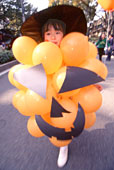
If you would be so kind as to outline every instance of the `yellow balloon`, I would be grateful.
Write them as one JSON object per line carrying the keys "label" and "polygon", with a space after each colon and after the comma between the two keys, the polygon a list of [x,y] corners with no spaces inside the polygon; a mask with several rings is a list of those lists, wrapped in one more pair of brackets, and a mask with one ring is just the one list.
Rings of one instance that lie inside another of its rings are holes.
{"label": "yellow balloon", "polygon": [[55,89],[57,92],[58,93],[62,86],[64,82],[66,75],[66,71],[67,67],[65,66],[61,68],[53,75],[53,85]]}
{"label": "yellow balloon", "polygon": [[54,146],[59,147],[65,146],[71,143],[72,139],[70,140],[58,140],[57,138],[53,137],[51,138],[49,138],[49,140]]}
{"label": "yellow balloon", "polygon": [[93,113],[86,114],[85,112],[85,124],[84,128],[86,129],[91,127],[95,124],[96,120],[96,115],[93,111]]}
{"label": "yellow balloon", "polygon": [[31,64],[29,65],[33,64],[32,59],[32,54],[34,49],[37,45],[37,42],[31,38],[26,36],[22,36],[18,38],[14,41],[12,48],[13,53],[16,59],[23,64],[29,64],[27,65]]}
{"label": "yellow balloon", "polygon": [[60,46],[63,56],[63,60],[66,65],[69,66],[77,66],[83,62],[85,60],[88,53],[89,49],[88,37],[81,33],[77,32],[73,32],[71,33],[66,35],[62,40]]}
{"label": "yellow balloon", "polygon": [[53,81],[52,79],[53,83],[52,81],[53,85],[53,86],[58,94],[58,98],[59,96],[63,98],[67,98],[72,97],[72,96],[77,94],[80,90],[81,89],[78,89],[66,92],[62,93],[58,93],[62,86],[64,82],[66,75],[66,71],[67,67],[65,66],[61,68],[53,75]]}
{"label": "yellow balloon", "polygon": [[17,88],[21,90],[26,91],[27,88],[22,85],[14,79],[14,73],[22,69],[25,69],[31,67],[30,65],[25,65],[19,64],[14,66],[10,69],[10,70],[8,74],[8,78],[11,84],[15,86]]}
{"label": "yellow balloon", "polygon": [[54,88],[52,82],[52,76],[47,76],[47,84],[46,95],[49,101],[52,102],[52,97],[57,98],[57,93]]}
{"label": "yellow balloon", "polygon": [[89,42],[89,51],[86,58],[96,58],[98,51],[96,46],[91,42]]}
{"label": "yellow balloon", "polygon": [[15,86],[14,80],[15,81],[13,77],[13,76],[16,71],[17,70],[23,65],[20,64],[16,64],[18,65],[13,66],[10,70],[8,74],[8,78],[10,83]]}
{"label": "yellow balloon", "polygon": [[26,92],[25,98],[28,109],[33,113],[38,115],[42,115],[50,112],[51,108],[51,103],[46,97],[46,99],[42,97],[38,94],[37,94],[33,91],[28,89]]}
{"label": "yellow balloon", "polygon": [[92,58],[90,58],[88,59],[79,66],[80,67],[87,69],[94,72],[100,76],[104,79],[107,77],[108,72],[107,68],[104,63],[98,60],[99,59]]}
{"label": "yellow balloon", "polygon": [[36,137],[40,137],[44,136],[44,135],[38,126],[35,119],[35,116],[31,116],[28,120],[27,125],[28,132],[33,136]]}
{"label": "yellow balloon", "polygon": [[25,92],[21,90],[19,91],[14,94],[12,102],[13,106],[17,109],[17,102],[21,96],[25,94]]}
{"label": "yellow balloon", "polygon": [[18,99],[16,103],[17,110],[23,115],[26,116],[30,116],[34,115],[29,109],[27,103],[26,105],[25,96],[25,92],[21,94]]}
{"label": "yellow balloon", "polygon": [[88,86],[83,88],[82,87],[80,91],[76,96],[74,95],[72,99],[76,104],[79,103],[80,103],[85,112],[88,113],[95,112],[101,107],[102,103],[102,96],[99,90],[93,85],[90,85],[92,86]]}
{"label": "yellow balloon", "polygon": [[32,56],[34,65],[36,65],[42,63],[47,74],[52,74],[58,70],[62,64],[62,55],[61,51],[58,46],[53,43],[49,42],[43,42],[41,43],[34,49],[33,54]]}

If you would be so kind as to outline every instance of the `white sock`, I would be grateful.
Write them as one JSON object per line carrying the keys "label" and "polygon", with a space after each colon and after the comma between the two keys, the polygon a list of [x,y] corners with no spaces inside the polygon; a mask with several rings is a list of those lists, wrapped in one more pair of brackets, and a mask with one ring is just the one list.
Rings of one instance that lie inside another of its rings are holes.
{"label": "white sock", "polygon": [[68,159],[68,145],[66,146],[60,147],[58,159],[57,163],[58,165],[58,167],[63,167],[66,163]]}

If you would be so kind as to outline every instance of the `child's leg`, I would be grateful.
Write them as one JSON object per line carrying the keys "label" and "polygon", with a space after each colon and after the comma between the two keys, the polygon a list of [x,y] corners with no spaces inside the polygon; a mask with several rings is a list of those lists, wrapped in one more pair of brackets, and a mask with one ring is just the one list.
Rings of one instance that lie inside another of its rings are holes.
{"label": "child's leg", "polygon": [[57,162],[58,167],[63,167],[66,163],[68,159],[68,145],[66,146],[60,147],[59,154]]}
{"label": "child's leg", "polygon": [[99,60],[102,61],[102,55],[99,55]]}

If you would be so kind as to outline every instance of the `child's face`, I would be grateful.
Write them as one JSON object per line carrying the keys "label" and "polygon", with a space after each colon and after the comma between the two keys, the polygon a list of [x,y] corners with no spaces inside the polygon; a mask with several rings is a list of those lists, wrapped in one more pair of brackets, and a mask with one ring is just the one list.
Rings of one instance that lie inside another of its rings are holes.
{"label": "child's face", "polygon": [[44,33],[44,41],[48,41],[53,43],[57,45],[58,46],[59,46],[61,41],[63,37],[63,32],[60,30],[55,30],[53,26],[51,26],[50,24],[49,29],[48,31]]}

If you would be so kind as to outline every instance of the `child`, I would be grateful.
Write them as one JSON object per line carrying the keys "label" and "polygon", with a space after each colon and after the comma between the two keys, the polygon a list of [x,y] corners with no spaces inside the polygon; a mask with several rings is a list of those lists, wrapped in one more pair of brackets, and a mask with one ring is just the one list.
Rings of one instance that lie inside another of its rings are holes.
{"label": "child", "polygon": [[[32,15],[22,26],[21,29],[22,34],[28,36],[29,36],[39,42],[44,41],[48,41],[53,43],[59,46],[61,41],[65,34],[72,32],[80,32],[84,34],[86,34],[87,26],[85,17],[82,10],[78,8],[72,6],[66,5],[58,5],[60,6],[56,6],[48,8],[49,9],[44,10]],[[68,159],[68,146],[63,146],[65,147],[60,147],[60,149],[57,163],[59,167],[63,167],[66,163]]]}
{"label": "child", "polygon": [[[57,45],[58,46],[59,46],[62,39],[65,34],[65,30],[66,26],[65,23],[59,20],[55,19],[49,19],[44,25],[42,29],[42,36],[44,37],[42,37],[44,41],[48,41],[53,43]],[[59,155],[57,163],[59,167],[63,167],[66,163],[68,158],[68,146],[63,146],[65,147],[60,147]]]}

